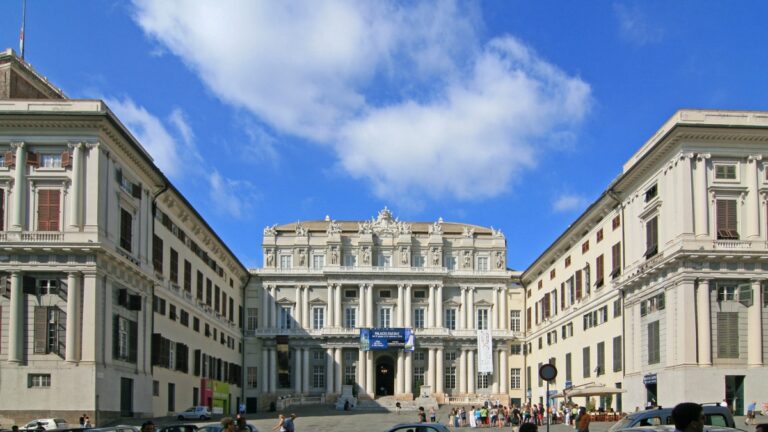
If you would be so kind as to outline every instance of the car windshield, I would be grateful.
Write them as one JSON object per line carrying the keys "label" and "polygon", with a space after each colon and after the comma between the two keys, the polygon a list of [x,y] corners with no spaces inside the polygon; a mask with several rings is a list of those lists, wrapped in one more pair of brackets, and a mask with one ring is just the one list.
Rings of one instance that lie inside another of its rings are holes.
{"label": "car windshield", "polygon": [[185,412],[194,412],[196,411],[196,407],[192,407],[188,408]]}

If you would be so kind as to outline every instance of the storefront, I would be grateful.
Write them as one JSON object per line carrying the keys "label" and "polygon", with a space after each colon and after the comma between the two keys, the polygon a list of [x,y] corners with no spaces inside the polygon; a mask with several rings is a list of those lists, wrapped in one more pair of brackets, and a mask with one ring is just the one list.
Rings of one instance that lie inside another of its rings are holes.
{"label": "storefront", "polygon": [[221,415],[230,414],[231,398],[229,391],[229,384],[219,381],[207,379],[202,379],[201,382],[200,399],[204,405],[208,406],[212,414],[217,415],[215,414]]}

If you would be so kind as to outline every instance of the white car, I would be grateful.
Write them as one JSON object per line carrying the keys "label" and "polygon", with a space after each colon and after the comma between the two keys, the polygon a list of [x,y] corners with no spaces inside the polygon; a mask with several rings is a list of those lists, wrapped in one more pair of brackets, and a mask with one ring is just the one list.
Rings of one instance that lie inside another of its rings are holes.
{"label": "white car", "polygon": [[20,430],[33,431],[38,429],[38,424],[42,426],[46,430],[68,428],[69,426],[66,420],[60,419],[49,418],[47,419],[39,419],[33,420],[27,423],[24,427],[20,428]]}
{"label": "white car", "polygon": [[189,408],[183,412],[179,412],[176,417],[180,420],[191,419],[195,419],[206,420],[211,418],[211,413],[207,406],[195,406]]}

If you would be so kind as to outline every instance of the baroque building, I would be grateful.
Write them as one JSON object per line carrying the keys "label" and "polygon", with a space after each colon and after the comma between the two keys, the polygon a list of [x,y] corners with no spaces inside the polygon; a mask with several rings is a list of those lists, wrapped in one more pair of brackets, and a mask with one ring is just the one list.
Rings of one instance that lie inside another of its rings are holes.
{"label": "baroque building", "polygon": [[248,271],[155,164],[150,156],[102,101],[69,99],[8,49],[0,54],[0,295],[0,416],[19,422],[38,417],[63,417],[73,425],[82,413],[88,413],[97,425],[123,416],[163,416],[199,402],[228,413],[241,395],[242,291]]}
{"label": "baroque building", "polygon": [[703,110],[683,110],[674,114],[625,164],[622,172],[605,191],[521,276],[526,289],[527,388],[534,400],[545,398],[542,382],[536,380],[536,365],[552,362],[562,371],[555,383],[558,390],[593,382],[625,388],[627,393],[594,401],[595,405],[627,411],[650,404],[670,406],[682,401],[715,402],[726,399],[734,412],[743,416],[747,403],[767,400],[768,367],[768,288],[765,275],[768,270],[768,163],[768,114],[762,112]]}
{"label": "baroque building", "polygon": [[[425,385],[438,402],[474,399],[522,400],[522,324],[523,292],[517,281],[519,273],[506,268],[506,240],[501,232],[492,228],[446,222],[423,223],[398,221],[386,207],[373,220],[361,221],[317,220],[266,227],[263,240],[264,267],[255,271],[246,291],[246,327],[245,331],[246,399],[251,407],[264,406],[279,396],[323,394],[332,399],[342,393],[342,385],[353,385],[361,400],[387,396],[405,400],[420,395]],[[411,328],[415,337],[415,351],[404,350],[402,346],[367,350],[361,342],[361,329]],[[478,372],[478,330],[490,330],[493,345],[489,355],[493,373]]]}

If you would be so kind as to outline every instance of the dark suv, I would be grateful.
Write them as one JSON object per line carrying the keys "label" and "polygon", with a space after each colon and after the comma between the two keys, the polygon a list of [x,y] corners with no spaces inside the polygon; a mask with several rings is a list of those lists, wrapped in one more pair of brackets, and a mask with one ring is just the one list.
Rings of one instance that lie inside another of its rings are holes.
{"label": "dark suv", "polygon": [[[617,432],[621,430],[643,426],[673,425],[674,422],[671,416],[672,408],[665,408],[659,407],[629,414],[611,427],[608,432]],[[702,404],[706,425],[735,428],[735,424],[733,416],[727,407],[723,407],[718,404]]]}

